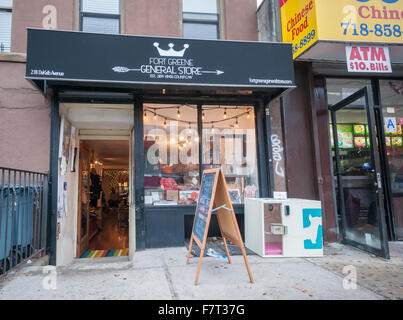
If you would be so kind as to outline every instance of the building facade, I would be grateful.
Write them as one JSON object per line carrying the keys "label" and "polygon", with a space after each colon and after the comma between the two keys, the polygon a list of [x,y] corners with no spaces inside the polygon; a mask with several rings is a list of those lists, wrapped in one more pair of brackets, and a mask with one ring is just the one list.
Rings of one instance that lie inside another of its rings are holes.
{"label": "building facade", "polygon": [[[331,2],[319,0],[313,1],[286,0],[277,2],[265,1],[259,9],[258,14],[260,38],[292,43],[297,88],[281,99],[284,140],[286,147],[287,190],[290,197],[305,197],[321,200],[324,212],[325,238],[333,240],[337,239],[385,257],[389,256],[387,241],[402,240],[402,224],[403,212],[401,203],[402,155],[402,68],[402,42],[401,38],[403,1],[384,1],[380,0],[364,1],[347,0]],[[277,38],[273,39],[272,26],[266,21],[280,21],[282,31],[276,33]]]}
{"label": "building facade", "polygon": [[[53,264],[64,265],[76,258],[94,256],[128,255],[132,259],[135,250],[181,245],[190,237],[202,170],[221,166],[226,177],[238,222],[243,232],[244,199],[248,197],[271,197],[274,189],[285,192],[284,149],[278,143],[281,132],[279,113],[271,113],[266,106],[275,97],[294,87],[290,45],[259,43],[255,0],[210,0],[201,2],[193,0],[124,0],[18,1],[2,0],[0,4],[1,48],[0,58],[1,166],[49,173],[49,196],[47,226],[47,248]],[[219,234],[219,225],[212,219],[212,235]],[[271,161],[272,140],[275,145],[275,161]]]}
{"label": "building facade", "polygon": [[[401,25],[403,8],[401,2],[343,0],[328,7],[324,1],[263,1],[257,12],[255,0],[163,0],[98,0],[44,1],[0,0],[0,166],[49,173],[49,208],[47,242],[52,264],[64,265],[76,258],[98,255],[134,255],[135,250],[182,245],[190,236],[203,169],[223,168],[242,235],[243,231],[244,198],[282,196],[322,201],[324,242],[342,241],[388,258],[388,241],[402,240],[403,214],[401,207],[402,134],[403,118],[401,103],[402,82]],[[213,217],[211,235],[219,235],[219,226]],[[336,25],[327,24],[335,13],[338,18]]]}
{"label": "building facade", "polygon": [[[2,92],[1,97],[2,114],[1,133],[3,140],[0,158],[2,166],[39,171],[48,171],[49,161],[50,102],[24,79],[25,71],[27,36],[26,28],[41,28],[51,30],[63,30],[86,31],[169,37],[181,37],[186,35],[186,24],[197,28],[199,24],[211,26],[203,36],[229,40],[257,41],[257,20],[255,14],[256,7],[254,1],[217,1],[210,10],[216,16],[212,22],[196,18],[193,24],[183,16],[182,1],[151,1],[123,0],[99,9],[97,1],[91,2],[83,8],[80,0],[58,1],[34,1],[2,0],[0,4],[1,30],[1,47],[0,51]],[[107,20],[112,27],[108,30],[102,29],[107,27],[101,24]],[[29,160],[23,150],[29,150]],[[214,34],[208,34],[211,29],[215,29]],[[26,129],[31,133],[26,136]],[[114,20],[116,26],[113,30]]]}

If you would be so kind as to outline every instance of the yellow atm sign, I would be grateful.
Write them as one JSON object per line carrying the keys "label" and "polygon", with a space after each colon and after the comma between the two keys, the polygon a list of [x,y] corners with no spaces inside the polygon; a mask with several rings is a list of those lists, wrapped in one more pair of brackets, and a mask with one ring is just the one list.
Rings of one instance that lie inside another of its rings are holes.
{"label": "yellow atm sign", "polygon": [[280,0],[282,21],[283,41],[293,43],[293,48],[294,58],[299,56],[318,40],[354,42],[403,43],[403,0]]}

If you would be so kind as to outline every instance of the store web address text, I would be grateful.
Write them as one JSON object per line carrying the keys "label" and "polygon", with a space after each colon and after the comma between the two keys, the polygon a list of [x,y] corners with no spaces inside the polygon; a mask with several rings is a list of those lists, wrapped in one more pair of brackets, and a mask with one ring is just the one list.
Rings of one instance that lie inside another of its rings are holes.
{"label": "store web address text", "polygon": [[251,83],[258,84],[267,84],[265,85],[274,84],[288,85],[292,84],[292,81],[290,80],[271,79],[261,79],[249,78],[249,82]]}

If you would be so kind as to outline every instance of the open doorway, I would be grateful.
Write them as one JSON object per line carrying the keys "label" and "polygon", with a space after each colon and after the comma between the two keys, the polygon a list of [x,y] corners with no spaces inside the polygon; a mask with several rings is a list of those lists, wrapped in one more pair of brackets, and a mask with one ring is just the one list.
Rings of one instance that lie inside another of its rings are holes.
{"label": "open doorway", "polygon": [[77,258],[93,258],[123,256],[127,256],[129,251],[129,140],[81,140],[80,144],[78,198]]}

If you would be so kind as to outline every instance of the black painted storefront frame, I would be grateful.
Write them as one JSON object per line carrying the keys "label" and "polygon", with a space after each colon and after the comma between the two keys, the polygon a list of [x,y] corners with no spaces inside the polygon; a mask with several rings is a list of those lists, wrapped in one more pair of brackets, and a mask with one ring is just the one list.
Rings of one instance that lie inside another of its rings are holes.
{"label": "black painted storefront frame", "polygon": [[[203,97],[201,100],[199,95],[191,96],[165,96],[132,94],[132,99],[123,98],[123,99],[103,97],[102,99],[89,96],[84,98],[79,94],[75,96],[66,96],[57,92],[68,92],[71,87],[57,87],[57,91],[53,91],[52,102],[57,106],[61,103],[79,103],[132,104],[134,112],[134,141],[132,158],[134,162],[132,188],[134,195],[136,230],[136,250],[142,250],[150,248],[157,248],[183,246],[186,239],[186,234],[190,234],[196,206],[166,206],[150,207],[144,205],[144,165],[145,161],[144,146],[144,104],[150,103],[169,104],[193,104],[198,106],[198,125],[199,141],[202,141],[202,107],[207,105],[250,106],[254,109],[257,164],[259,188],[259,197],[268,198],[272,193],[272,169],[266,159],[270,159],[269,149],[270,117],[266,117],[266,110],[270,97],[246,97]],[[244,204],[233,204],[242,237],[244,237]],[[219,229],[217,221],[213,213],[209,236],[219,236]],[[203,143],[199,142],[199,169],[201,174],[203,170],[201,147]],[[53,131],[51,143],[58,143],[58,131]],[[58,167],[57,149],[55,147],[56,157],[52,157],[54,168]],[[52,120],[52,127],[56,121],[58,126],[59,119],[55,116]]]}

